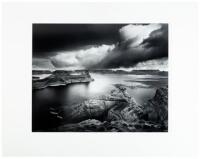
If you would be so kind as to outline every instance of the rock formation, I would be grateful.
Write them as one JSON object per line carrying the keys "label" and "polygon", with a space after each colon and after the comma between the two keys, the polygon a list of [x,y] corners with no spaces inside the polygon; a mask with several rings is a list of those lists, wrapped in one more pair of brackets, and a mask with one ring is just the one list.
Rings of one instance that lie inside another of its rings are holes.
{"label": "rock formation", "polygon": [[[40,89],[45,88],[51,86],[58,86],[65,85],[73,83],[85,83],[93,81],[93,80],[90,75],[88,71],[84,70],[70,71],[61,70],[57,70],[53,72],[50,75],[45,78],[41,79],[36,77],[33,77],[33,81],[32,84],[33,89]],[[43,70],[42,72],[38,71],[35,71],[36,75],[37,74],[43,73]]]}
{"label": "rock formation", "polygon": [[55,131],[77,131],[92,132],[96,131],[111,132],[122,132],[159,131],[168,131],[168,88],[158,88],[154,97],[147,102],[143,105],[138,105],[135,101],[133,97],[129,96],[126,90],[126,87],[121,85],[115,85],[116,89],[111,91],[110,95],[103,97],[99,99],[88,100],[82,103],[75,105],[71,107],[64,107],[60,110],[58,110],[58,114],[62,119],[61,125]]}
{"label": "rock formation", "polygon": [[150,100],[146,103],[144,105],[143,113],[141,117],[143,119],[147,121],[153,122],[160,125],[165,130],[169,129],[168,128],[168,89],[167,87],[165,88],[161,88],[157,89],[155,94],[154,98]]}

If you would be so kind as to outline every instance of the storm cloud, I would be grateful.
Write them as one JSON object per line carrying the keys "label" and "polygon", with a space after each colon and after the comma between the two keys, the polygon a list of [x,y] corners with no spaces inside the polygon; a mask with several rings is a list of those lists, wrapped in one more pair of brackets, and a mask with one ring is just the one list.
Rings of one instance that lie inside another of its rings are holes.
{"label": "storm cloud", "polygon": [[[66,25],[62,26],[60,31],[55,31],[52,26],[45,31],[40,28],[35,26],[34,35],[40,35],[34,40],[33,51],[33,57],[45,58],[49,60],[52,65],[56,68],[75,69],[88,69],[111,68],[118,68],[123,67],[127,68],[138,67],[139,63],[148,64],[150,63],[144,61],[156,60],[157,64],[162,64],[163,58],[167,61],[168,53],[168,24],[106,24],[103,25],[97,24],[94,25],[90,24],[85,25],[81,24],[75,24],[70,26]],[[47,47],[45,43],[52,44],[50,42],[60,38],[64,38],[60,45],[59,41],[52,46]],[[38,39],[40,39],[39,41],[47,39],[47,41],[39,44]],[[44,43],[44,46],[40,45]]]}
{"label": "storm cloud", "polygon": [[136,65],[138,62],[165,57],[168,57],[168,29],[166,24],[152,24],[143,26],[133,25],[129,25],[129,27],[126,26],[120,30],[120,33],[122,37],[122,39],[118,44],[114,50],[99,64],[97,65],[106,68],[128,67]]}
{"label": "storm cloud", "polygon": [[98,46],[94,46],[90,48],[86,49],[82,49],[77,51],[65,51],[60,53],[55,56],[51,57],[50,59],[53,65],[57,68],[61,68],[78,69],[91,68],[100,63],[108,56],[108,54],[112,52],[115,47],[115,45],[102,45]]}
{"label": "storm cloud", "polygon": [[55,52],[63,51],[76,50],[91,47],[95,45],[100,45],[104,44],[107,45],[114,44],[119,41],[120,37],[118,33],[119,29],[127,24],[33,24],[33,56],[38,57],[50,56],[55,54]]}

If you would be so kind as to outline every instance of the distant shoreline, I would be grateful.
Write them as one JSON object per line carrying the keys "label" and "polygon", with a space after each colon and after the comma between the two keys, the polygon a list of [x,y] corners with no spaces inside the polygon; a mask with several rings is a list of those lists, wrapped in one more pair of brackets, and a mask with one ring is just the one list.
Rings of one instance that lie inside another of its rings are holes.
{"label": "distant shoreline", "polygon": [[51,74],[56,71],[59,71],[71,73],[75,73],[81,71],[86,71],[92,73],[105,73],[122,74],[131,74],[142,75],[146,74],[157,75],[164,75],[168,76],[168,71],[152,70],[134,70],[130,71],[120,70],[104,69],[91,69],[89,70],[32,70],[32,74],[34,75],[35,74]]}

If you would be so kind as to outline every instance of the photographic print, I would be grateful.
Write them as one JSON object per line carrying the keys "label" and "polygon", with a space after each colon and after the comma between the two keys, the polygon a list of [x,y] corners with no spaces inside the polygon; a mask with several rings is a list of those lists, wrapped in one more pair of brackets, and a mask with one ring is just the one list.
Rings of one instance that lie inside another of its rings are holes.
{"label": "photographic print", "polygon": [[164,23],[155,23],[107,24],[44,24],[36,23],[32,25],[32,131],[35,132],[168,132],[168,24]]}

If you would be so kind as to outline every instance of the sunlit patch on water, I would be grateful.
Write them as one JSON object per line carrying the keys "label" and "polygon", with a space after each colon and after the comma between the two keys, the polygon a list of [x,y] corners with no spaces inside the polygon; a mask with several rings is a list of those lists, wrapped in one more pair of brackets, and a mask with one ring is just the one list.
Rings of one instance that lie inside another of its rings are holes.
{"label": "sunlit patch on water", "polygon": [[149,75],[133,75],[111,74],[105,74],[91,73],[91,77],[95,80],[93,82],[87,83],[81,83],[71,84],[66,86],[54,87],[48,87],[44,89],[33,91],[33,120],[33,130],[41,129],[47,128],[52,126],[51,122],[54,122],[49,114],[50,107],[51,108],[67,107],[71,107],[75,104],[81,103],[86,100],[96,98],[102,96],[107,95],[115,88],[115,84],[120,84],[128,86],[127,91],[129,95],[133,97],[137,103],[141,104],[150,99],[155,95],[156,88],[167,84],[167,79],[159,76]]}
{"label": "sunlit patch on water", "polygon": [[112,89],[113,88],[112,83],[113,83],[113,79],[108,76],[104,76],[103,74],[103,76],[100,74],[92,74],[93,75],[91,75],[93,79],[94,77],[94,81],[89,84],[89,92],[92,96],[92,94],[96,95],[99,94],[99,95],[103,93],[108,93],[110,89]]}

